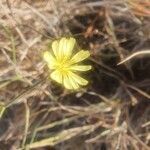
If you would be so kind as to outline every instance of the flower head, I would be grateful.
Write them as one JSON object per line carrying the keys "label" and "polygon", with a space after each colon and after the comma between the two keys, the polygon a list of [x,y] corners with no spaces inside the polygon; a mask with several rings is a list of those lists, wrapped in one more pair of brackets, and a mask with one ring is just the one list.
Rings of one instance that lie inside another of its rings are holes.
{"label": "flower head", "polygon": [[74,38],[61,38],[60,40],[56,40],[52,42],[52,51],[45,51],[43,55],[43,59],[45,60],[47,64],[49,69],[53,71],[52,72],[50,75],[51,78],[57,82],[64,85],[66,89],[76,89],[80,88],[80,87],[88,84],[88,81],[81,77],[77,74],[78,72],[87,71],[91,69],[91,66],[89,65],[79,65],[78,63],[89,57],[90,55],[89,51],[81,50],[74,55],[73,56],[73,52],[76,41]]}

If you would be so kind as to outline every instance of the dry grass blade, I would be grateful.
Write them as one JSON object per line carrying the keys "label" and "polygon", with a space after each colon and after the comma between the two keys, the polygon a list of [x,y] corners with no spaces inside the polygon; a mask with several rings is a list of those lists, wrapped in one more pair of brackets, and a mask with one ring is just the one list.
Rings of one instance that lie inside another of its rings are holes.
{"label": "dry grass blade", "polygon": [[29,107],[27,103],[27,101],[23,102],[25,103],[25,111],[26,109],[25,118],[25,123],[24,136],[22,144],[22,147],[24,147],[26,142],[28,130],[29,129],[29,125],[30,119],[29,121],[30,115],[30,111]]}
{"label": "dry grass blade", "polygon": [[149,8],[150,6],[150,2],[147,0],[139,1],[141,0],[128,0],[128,2],[131,7],[134,14],[140,16],[148,16],[149,18],[150,14],[150,10]]}
{"label": "dry grass blade", "polygon": [[130,85],[128,85],[126,86],[136,91],[140,94],[149,99],[150,101],[150,94],[147,93],[139,89],[134,86]]}
{"label": "dry grass blade", "polygon": [[30,148],[30,149],[43,147],[46,146],[53,146],[57,144],[66,140],[72,139],[71,138],[81,134],[82,133],[87,132],[87,131],[92,129],[90,128],[93,128],[97,125],[86,125],[88,126],[79,127],[66,130],[65,130],[54,136],[49,138],[44,139],[40,141],[35,142],[26,146],[26,148]]}
{"label": "dry grass blade", "polygon": [[133,137],[134,139],[135,137],[135,141],[136,140],[142,145],[145,150],[149,150],[150,148],[150,147],[143,142],[136,134],[132,128],[132,126],[130,124],[129,118],[129,114],[128,110],[126,110],[127,120],[128,128],[131,133]]}
{"label": "dry grass blade", "polygon": [[5,104],[0,104],[0,119],[1,119],[6,108],[4,105]]}
{"label": "dry grass blade", "polygon": [[63,119],[63,120],[58,121],[51,123],[47,125],[46,125],[36,128],[36,132],[37,132],[48,129],[52,128],[59,125],[64,125],[62,124],[68,123],[78,118],[78,116],[74,116],[72,117]]}
{"label": "dry grass blade", "polygon": [[43,83],[44,83],[46,79],[42,79],[44,80],[39,81],[25,91],[23,92],[19,95],[13,99],[7,104],[6,103],[6,108],[7,108],[11,106],[19,103],[24,101],[24,98],[33,92],[34,92],[34,91],[37,87],[38,86]]}
{"label": "dry grass blade", "polygon": [[117,64],[118,65],[122,64],[134,58],[134,57],[143,56],[148,56],[146,55],[150,56],[150,50],[141,50],[143,51],[139,51],[132,54]]}

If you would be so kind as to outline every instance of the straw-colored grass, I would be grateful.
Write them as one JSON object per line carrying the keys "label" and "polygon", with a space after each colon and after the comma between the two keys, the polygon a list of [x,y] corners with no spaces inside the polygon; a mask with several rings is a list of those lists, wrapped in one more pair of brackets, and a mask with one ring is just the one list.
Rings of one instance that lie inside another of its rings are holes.
{"label": "straw-colored grass", "polygon": [[[95,150],[99,149],[124,150],[150,150],[150,88],[150,47],[149,43],[150,39],[150,2],[147,0],[103,0],[99,1],[87,0],[69,0],[1,0],[0,3],[0,150],[7,149],[24,150],[35,149],[39,150],[43,149],[74,150]],[[51,50],[51,41],[63,37],[75,37],[82,49],[89,50],[91,54],[87,64],[92,65],[92,69],[89,73],[84,74],[89,80],[89,84],[78,91],[71,91],[66,89],[49,78],[49,70],[43,61],[42,54],[45,50]]]}

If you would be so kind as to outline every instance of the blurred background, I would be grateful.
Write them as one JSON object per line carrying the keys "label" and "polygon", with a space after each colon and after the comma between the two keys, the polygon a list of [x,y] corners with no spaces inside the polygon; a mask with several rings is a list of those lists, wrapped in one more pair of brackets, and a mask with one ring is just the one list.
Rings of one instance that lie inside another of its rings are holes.
{"label": "blurred background", "polygon": [[[1,0],[0,3],[0,108],[1,112],[0,125],[0,150],[27,150],[31,149],[42,150],[146,150],[150,149],[150,0]],[[42,58],[42,52],[51,49],[51,42],[62,37],[71,37],[75,38],[82,49],[89,50],[91,54],[88,63],[92,65],[93,69],[85,75],[89,81],[89,85],[77,91],[70,91],[65,89],[60,85],[46,78],[49,72]]]}

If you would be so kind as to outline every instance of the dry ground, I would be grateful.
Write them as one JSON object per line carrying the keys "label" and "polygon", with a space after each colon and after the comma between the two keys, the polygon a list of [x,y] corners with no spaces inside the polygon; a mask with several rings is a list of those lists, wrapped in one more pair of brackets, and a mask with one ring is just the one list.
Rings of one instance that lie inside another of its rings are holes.
{"label": "dry ground", "polygon": [[[6,109],[0,119],[0,150],[33,149],[40,150],[146,150],[150,149],[150,0],[0,0],[0,96],[1,108],[3,104]],[[81,47],[90,51],[91,55],[89,62],[93,67],[93,70],[86,75],[90,82],[88,86],[76,92],[69,91],[52,81],[45,78],[49,73],[42,59],[41,55],[44,50],[49,49],[51,41],[62,36],[72,36],[76,38]]]}

